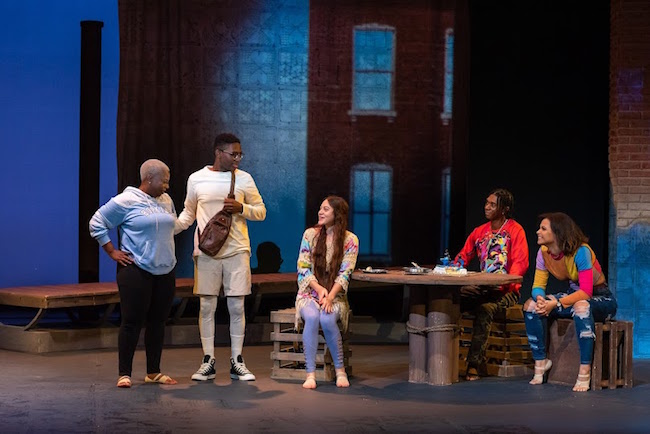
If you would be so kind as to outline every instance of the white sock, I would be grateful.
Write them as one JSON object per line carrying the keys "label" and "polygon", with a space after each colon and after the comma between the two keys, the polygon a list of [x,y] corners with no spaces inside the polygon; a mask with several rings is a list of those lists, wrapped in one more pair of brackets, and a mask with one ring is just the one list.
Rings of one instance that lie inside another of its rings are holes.
{"label": "white sock", "polygon": [[214,357],[214,336],[210,337],[201,337],[202,348],[203,348],[204,355],[209,355],[210,357]]}
{"label": "white sock", "polygon": [[209,355],[210,357],[214,357],[214,345],[215,323],[215,316],[218,298],[215,296],[200,296],[200,303],[199,319],[198,323],[204,355]]}
{"label": "white sock", "polygon": [[230,337],[231,341],[231,356],[233,360],[237,361],[237,356],[241,355],[242,354],[243,344],[245,336],[243,335],[232,335],[231,333]]}

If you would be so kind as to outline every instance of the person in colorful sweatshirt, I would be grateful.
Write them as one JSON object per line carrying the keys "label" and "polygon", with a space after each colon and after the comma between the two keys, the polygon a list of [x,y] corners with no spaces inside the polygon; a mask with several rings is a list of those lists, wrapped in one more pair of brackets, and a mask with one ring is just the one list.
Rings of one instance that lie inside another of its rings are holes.
{"label": "person in colorful sweatshirt", "polygon": [[337,387],[349,387],[349,382],[345,368],[341,333],[337,324],[340,319],[345,330],[348,326],[349,310],[347,291],[352,273],[356,265],[359,248],[358,236],[347,230],[349,206],[343,198],[336,196],[328,196],[321,204],[318,214],[318,221],[316,225],[305,230],[301,241],[297,265],[297,276],[298,290],[295,303],[296,313],[296,329],[302,319],[304,325],[302,334],[307,375],[303,387],[309,389],[316,389],[315,371],[319,326],[321,327],[335,367]]}
{"label": "person in colorful sweatshirt", "polygon": [[[470,233],[462,249],[456,256],[454,260],[455,265],[466,266],[473,258],[477,256],[481,272],[494,273],[504,273],[522,276],[527,272],[529,265],[529,255],[527,239],[523,227],[511,217],[514,206],[514,196],[506,189],[499,188],[492,191],[485,200],[484,211],[488,222],[477,227]],[[472,338],[467,358],[466,380],[472,381],[481,378],[479,373],[485,362],[485,354],[490,327],[495,315],[518,303],[520,295],[520,282],[496,287],[484,287],[466,286],[461,289],[461,311],[474,314]]]}
{"label": "person in colorful sweatshirt", "polygon": [[[572,391],[582,392],[589,390],[591,375],[591,366],[595,339],[594,326],[595,320],[601,322],[613,317],[616,313],[617,303],[609,289],[602,269],[591,247],[587,244],[588,239],[578,225],[566,214],[559,212],[541,214],[541,220],[537,234],[537,242],[540,246],[536,259],[536,266],[531,297],[524,303],[524,317],[529,342],[535,362],[535,372],[530,384],[537,385],[545,382],[547,373],[553,365],[546,355],[546,336],[548,319],[565,318],[573,318],[580,350],[580,364],[578,377]],[[553,295],[546,295],[546,288],[550,274],[559,281],[568,281],[568,290]]]}
{"label": "person in colorful sweatshirt", "polygon": [[[175,268],[176,264],[174,230],[177,217],[172,199],[165,191],[169,188],[170,170],[166,164],[156,158],[143,162],[140,171],[141,183],[138,188],[129,186],[121,193],[112,198],[95,212],[89,223],[90,234],[117,263],[117,282],[120,298],[121,321],[118,339],[119,376],[117,386],[123,388],[130,388],[134,353],[139,339],[141,328],[145,326],[145,341],[147,372],[145,383],[177,384],[175,380],[159,372],[164,339],[164,330],[171,308],[175,292]],[[114,246],[108,231],[118,227],[120,238],[119,249]]]}

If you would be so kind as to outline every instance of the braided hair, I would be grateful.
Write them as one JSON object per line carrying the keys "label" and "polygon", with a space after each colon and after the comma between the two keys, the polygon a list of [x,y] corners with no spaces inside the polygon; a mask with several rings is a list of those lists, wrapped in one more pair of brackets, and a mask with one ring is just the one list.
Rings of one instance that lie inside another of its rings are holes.
{"label": "braided hair", "polygon": [[497,210],[503,213],[505,218],[510,218],[514,208],[514,198],[511,192],[505,189],[501,188],[497,188],[491,192],[488,196],[494,194],[497,198]]}

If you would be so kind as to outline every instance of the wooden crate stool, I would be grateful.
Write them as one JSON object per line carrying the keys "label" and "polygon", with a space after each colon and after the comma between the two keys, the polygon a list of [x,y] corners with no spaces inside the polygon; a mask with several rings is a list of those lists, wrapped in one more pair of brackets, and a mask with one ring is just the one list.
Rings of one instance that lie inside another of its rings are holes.
{"label": "wooden crate stool", "polygon": [[[591,377],[591,390],[599,390],[603,388],[615,389],[620,386],[627,388],[633,386],[633,322],[613,320],[595,324],[595,337],[594,352]],[[548,354],[553,363],[553,367],[549,373],[549,382],[561,384],[573,385],[576,380],[579,363],[579,346],[576,338],[574,321],[569,319],[559,319],[552,322],[549,327],[548,348]]]}
{"label": "wooden crate stool", "polygon": [[[303,381],[306,377],[305,362],[302,344],[302,333],[294,329],[295,308],[287,308],[287,309],[272,311],[270,315],[270,320],[273,325],[273,331],[270,336],[274,346],[271,356],[273,363],[271,379],[297,380]],[[316,381],[335,381],[335,370],[331,355],[321,330],[319,334],[319,340],[316,358],[316,369],[315,373]],[[349,343],[350,331],[342,332],[343,354],[344,363],[348,376],[352,376],[352,368],[349,361],[351,354]],[[350,321],[353,316],[350,311]],[[342,329],[340,321],[338,328]]]}
{"label": "wooden crate stool", "polygon": [[[509,308],[502,314],[495,316],[490,330],[486,352],[486,369],[488,375],[504,377],[510,377],[526,375],[532,372],[534,364],[530,350],[523,320],[522,305],[516,305]],[[459,342],[459,374],[465,376],[467,367],[466,360],[472,336],[473,317],[465,314],[461,319],[461,332]]]}

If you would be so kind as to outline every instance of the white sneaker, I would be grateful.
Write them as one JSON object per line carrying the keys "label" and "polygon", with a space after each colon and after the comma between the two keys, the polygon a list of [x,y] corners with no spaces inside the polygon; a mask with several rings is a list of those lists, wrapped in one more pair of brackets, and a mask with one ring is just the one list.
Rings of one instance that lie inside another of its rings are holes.
{"label": "white sneaker", "polygon": [[256,378],[247,368],[245,364],[241,355],[237,355],[237,363],[232,357],[230,360],[231,364],[230,375],[231,379],[243,381],[254,381]]}
{"label": "white sneaker", "polygon": [[205,355],[202,363],[199,369],[192,375],[191,379],[197,381],[202,381],[211,380],[216,377],[215,362],[215,358],[208,355]]}

